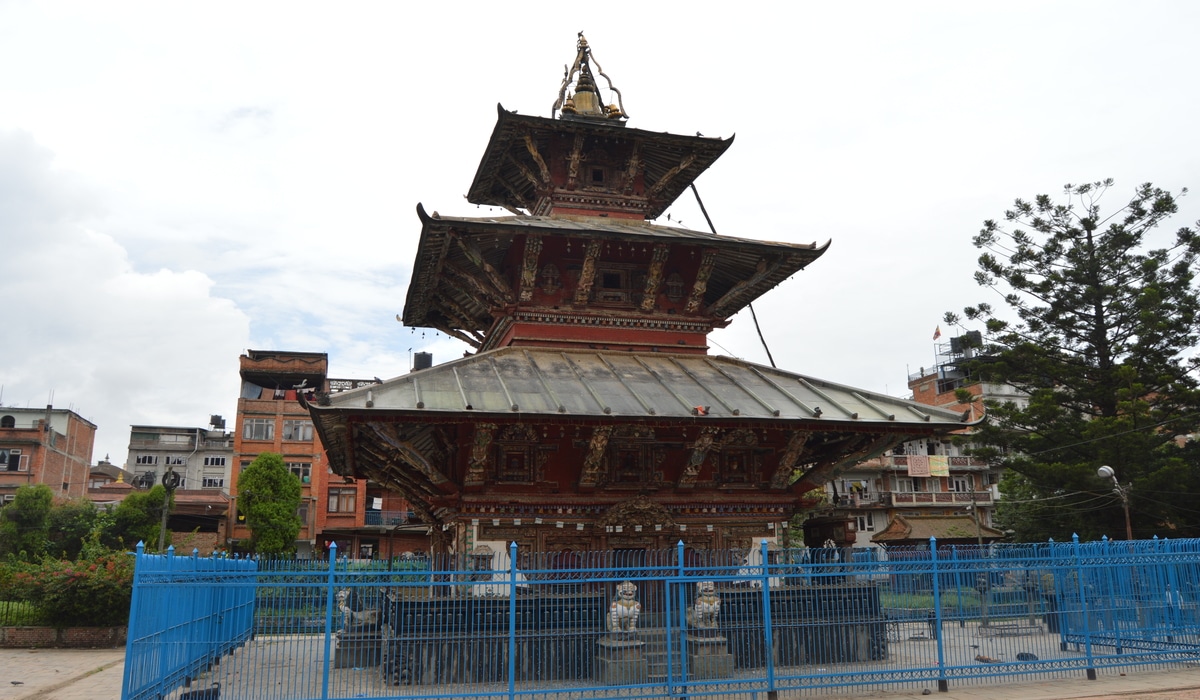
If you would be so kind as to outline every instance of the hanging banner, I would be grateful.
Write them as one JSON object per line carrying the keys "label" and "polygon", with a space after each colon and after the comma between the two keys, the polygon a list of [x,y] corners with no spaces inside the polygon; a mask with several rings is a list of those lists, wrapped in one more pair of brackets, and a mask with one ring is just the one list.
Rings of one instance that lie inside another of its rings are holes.
{"label": "hanging banner", "polygon": [[949,458],[945,455],[933,455],[928,457],[929,465],[930,475],[936,477],[949,477]]}
{"label": "hanging banner", "polygon": [[908,476],[913,477],[930,477],[930,457],[926,455],[907,455],[908,471]]}

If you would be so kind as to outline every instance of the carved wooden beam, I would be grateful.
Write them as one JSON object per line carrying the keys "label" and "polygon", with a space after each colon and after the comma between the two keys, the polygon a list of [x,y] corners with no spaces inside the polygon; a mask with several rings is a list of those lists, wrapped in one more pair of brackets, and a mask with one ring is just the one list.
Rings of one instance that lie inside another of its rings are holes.
{"label": "carved wooden beam", "polygon": [[458,491],[458,487],[444,475],[422,454],[408,442],[400,440],[381,428],[377,425],[368,423],[367,425],[381,441],[393,450],[396,456],[416,469],[442,491],[454,493]]}
{"label": "carved wooden beam", "polygon": [[703,251],[700,265],[685,308],[685,313],[695,313],[700,309],[716,259],[717,251],[710,248]]}
{"label": "carved wooden beam", "polygon": [[792,486],[792,490],[797,493],[803,493],[820,487],[836,477],[848,468],[858,463],[881,453],[898,442],[904,440],[904,436],[890,434],[876,437],[864,436],[857,439],[850,453],[820,461],[807,471]]}
{"label": "carved wooden beam", "polygon": [[455,329],[444,323],[430,323],[430,327],[449,336],[460,340],[472,346],[477,349],[482,346],[482,341],[475,338],[465,333]]}
{"label": "carved wooden beam", "polygon": [[756,271],[751,277],[736,284],[725,294],[705,311],[710,315],[723,318],[733,309],[739,307],[752,300],[762,291],[762,286],[767,283],[770,277],[787,264],[795,261],[789,256],[780,256],[770,263],[764,258],[760,259],[757,265]]}
{"label": "carved wooden beam", "polygon": [[[497,179],[500,185],[508,196],[518,203],[518,205],[526,209],[531,209],[528,199],[505,179]],[[511,208],[506,206],[505,208],[515,214],[520,214],[520,212],[513,211]],[[532,172],[528,174],[532,177]]]}
{"label": "carved wooden beam", "polygon": [[543,186],[550,186],[552,182],[550,172],[544,160],[539,152],[536,144],[531,134],[524,134],[524,141],[528,152],[535,162],[539,169]]}
{"label": "carved wooden beam", "polygon": [[640,153],[638,147],[635,145],[632,150],[629,161],[623,175],[623,183],[622,181],[623,194],[628,195],[632,193],[636,182],[636,178],[640,165]]}
{"label": "carved wooden beam", "polygon": [[464,270],[448,260],[444,263],[444,270],[450,280],[455,280],[464,286],[466,291],[473,291],[480,299],[493,308],[504,307],[509,302],[492,288],[483,286],[476,276]]}
{"label": "carved wooden beam", "polygon": [[543,185],[535,174],[526,166],[522,163],[518,161],[510,154],[506,156],[506,160],[516,168],[535,189],[540,189]]}
{"label": "carved wooden beam", "polygon": [[701,468],[713,446],[716,439],[720,432],[718,428],[708,427],[702,429],[700,434],[691,447],[691,453],[677,482],[676,487],[681,489],[694,487]]}
{"label": "carved wooden beam", "polygon": [[585,458],[580,477],[579,486],[585,488],[594,488],[600,481],[605,464],[607,446],[613,430],[613,426],[597,426],[593,431]]}
{"label": "carved wooden beam", "polygon": [[467,258],[483,272],[491,283],[503,296],[507,302],[511,302],[512,296],[510,286],[507,282],[484,257],[481,251],[472,243],[456,235],[455,242]]}
{"label": "carved wooden beam", "polygon": [[589,299],[594,282],[596,267],[596,261],[600,253],[603,243],[602,239],[593,239],[588,242],[583,263],[573,301],[574,305],[579,306],[585,305]]}
{"label": "carved wooden beam", "polygon": [[457,328],[470,335],[481,343],[486,335],[473,329],[480,324],[472,320],[472,315],[447,294],[437,293],[435,301],[440,311],[451,323],[452,327]]}
{"label": "carved wooden beam", "polygon": [[519,300],[523,302],[528,302],[532,300],[533,290],[536,284],[539,257],[543,245],[542,238],[537,235],[530,234],[526,236],[520,282]]}
{"label": "carved wooden beam", "polygon": [[669,170],[665,173],[647,190],[646,194],[647,198],[653,198],[669,185],[670,182],[684,170],[691,166],[695,162],[698,157],[694,154],[690,154],[683,159],[680,163]]}
{"label": "carved wooden beam", "polygon": [[571,151],[568,157],[568,172],[567,189],[574,190],[578,185],[579,172],[580,166],[584,158],[582,152],[584,141],[584,137],[582,133],[576,133]]}
{"label": "carved wooden beam", "polygon": [[663,270],[669,251],[669,246],[664,243],[658,243],[654,247],[645,285],[644,294],[641,305],[641,311],[648,312],[653,310],[658,292],[663,282]]}
{"label": "carved wooden beam", "polygon": [[790,482],[797,463],[810,436],[809,432],[793,432],[779,460],[775,470],[770,480],[770,489],[786,489]]}
{"label": "carved wooden beam", "polygon": [[494,434],[497,428],[496,424],[486,423],[476,423],[474,431],[465,482],[465,486],[483,486],[492,461],[492,444]]}

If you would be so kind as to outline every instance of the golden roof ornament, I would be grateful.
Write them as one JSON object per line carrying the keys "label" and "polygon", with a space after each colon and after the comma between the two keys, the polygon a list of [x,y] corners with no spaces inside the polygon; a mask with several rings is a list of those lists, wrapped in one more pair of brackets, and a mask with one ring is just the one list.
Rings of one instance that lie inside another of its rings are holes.
{"label": "golden roof ornament", "polygon": [[[622,96],[596,60],[584,35],[581,31],[578,35],[576,59],[571,67],[564,66],[564,76],[557,99],[552,108],[552,116],[558,116],[562,118],[611,120],[621,123],[629,117],[624,109]],[[617,96],[617,104],[603,105],[592,70],[594,64],[596,73],[605,78],[609,90]],[[569,96],[568,92],[573,83],[575,88]]]}

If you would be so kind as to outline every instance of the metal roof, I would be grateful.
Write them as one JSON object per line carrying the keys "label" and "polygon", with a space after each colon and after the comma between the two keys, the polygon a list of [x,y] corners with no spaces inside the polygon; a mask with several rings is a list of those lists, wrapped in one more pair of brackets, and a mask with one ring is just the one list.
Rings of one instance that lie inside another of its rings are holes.
{"label": "metal roof", "polygon": [[966,424],[963,414],[721,356],[564,350],[507,346],[385,381],[381,384],[343,392],[330,397],[330,406],[317,407],[318,412],[333,409],[437,413],[441,412],[520,415],[531,414],[571,417],[678,418],[689,417],[774,419],[961,428]]}

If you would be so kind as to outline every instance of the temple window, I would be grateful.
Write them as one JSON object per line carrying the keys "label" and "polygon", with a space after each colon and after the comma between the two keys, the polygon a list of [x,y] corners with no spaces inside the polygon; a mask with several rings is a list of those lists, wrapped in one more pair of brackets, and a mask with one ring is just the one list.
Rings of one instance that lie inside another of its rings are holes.
{"label": "temple window", "polygon": [[508,450],[503,453],[498,476],[498,481],[517,482],[527,482],[532,481],[530,473],[528,456],[525,449],[518,450]]}
{"label": "temple window", "polygon": [[666,281],[666,290],[667,298],[673,302],[680,302],[683,298],[683,279],[679,273],[675,272],[669,275]]}
{"label": "temple window", "polygon": [[561,286],[560,274],[558,268],[553,264],[548,264],[541,270],[541,290],[547,294],[551,294],[557,291]]}

